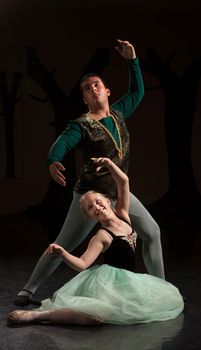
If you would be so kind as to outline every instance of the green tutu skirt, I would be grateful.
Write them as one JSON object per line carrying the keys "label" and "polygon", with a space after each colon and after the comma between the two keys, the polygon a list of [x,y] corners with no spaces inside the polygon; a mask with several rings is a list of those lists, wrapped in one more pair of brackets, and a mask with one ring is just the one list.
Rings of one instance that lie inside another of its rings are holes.
{"label": "green tutu skirt", "polygon": [[86,314],[106,323],[121,325],[126,325],[138,323],[146,323],[154,321],[163,321],[175,318],[182,312],[184,306],[182,297],[177,288],[168,282],[153,276],[146,274],[136,273],[104,264],[93,266],[77,275],[54,293],[53,297],[42,301],[41,310],[61,309],[62,308],[73,310]]}

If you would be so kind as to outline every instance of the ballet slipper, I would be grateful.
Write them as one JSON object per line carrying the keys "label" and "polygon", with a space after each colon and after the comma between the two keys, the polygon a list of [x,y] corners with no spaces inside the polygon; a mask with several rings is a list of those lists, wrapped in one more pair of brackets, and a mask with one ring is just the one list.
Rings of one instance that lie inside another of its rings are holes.
{"label": "ballet slipper", "polygon": [[33,295],[34,294],[30,291],[26,289],[22,289],[21,291],[23,291],[27,293],[29,295],[17,295],[14,301],[14,304],[18,306],[28,306],[26,305],[32,304],[37,306],[41,306],[41,302],[36,300],[32,299]]}

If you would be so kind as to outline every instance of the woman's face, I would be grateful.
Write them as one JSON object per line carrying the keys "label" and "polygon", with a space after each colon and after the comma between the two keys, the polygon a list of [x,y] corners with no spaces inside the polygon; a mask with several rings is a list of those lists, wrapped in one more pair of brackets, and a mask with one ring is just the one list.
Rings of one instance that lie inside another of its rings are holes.
{"label": "woman's face", "polygon": [[100,221],[104,220],[108,215],[111,211],[111,203],[109,199],[102,195],[98,193],[89,193],[87,194],[86,194],[82,204],[83,209],[84,209],[88,216],[97,220]]}

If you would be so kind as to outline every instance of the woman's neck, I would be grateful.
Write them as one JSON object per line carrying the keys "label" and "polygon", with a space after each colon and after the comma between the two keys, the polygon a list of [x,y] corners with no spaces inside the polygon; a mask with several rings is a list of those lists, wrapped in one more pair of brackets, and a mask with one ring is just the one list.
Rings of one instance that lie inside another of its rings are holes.
{"label": "woman's neck", "polygon": [[118,228],[121,222],[121,221],[114,213],[114,216],[109,217],[104,220],[100,220],[102,221],[100,222],[102,225],[103,226],[106,228]]}

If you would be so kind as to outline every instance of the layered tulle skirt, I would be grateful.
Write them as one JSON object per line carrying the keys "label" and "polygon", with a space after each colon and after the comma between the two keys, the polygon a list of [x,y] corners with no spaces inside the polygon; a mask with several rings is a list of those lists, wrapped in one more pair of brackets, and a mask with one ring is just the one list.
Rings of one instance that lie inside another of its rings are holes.
{"label": "layered tulle skirt", "polygon": [[104,264],[93,266],[77,275],[54,293],[53,297],[49,299],[43,300],[41,310],[59,309],[64,308],[80,312],[96,318],[102,322],[121,325],[127,324],[144,323],[155,321],[163,321],[175,318],[182,312],[184,306],[182,297],[177,288],[168,282],[153,276],[147,274],[135,273]]}

